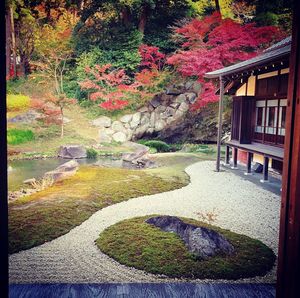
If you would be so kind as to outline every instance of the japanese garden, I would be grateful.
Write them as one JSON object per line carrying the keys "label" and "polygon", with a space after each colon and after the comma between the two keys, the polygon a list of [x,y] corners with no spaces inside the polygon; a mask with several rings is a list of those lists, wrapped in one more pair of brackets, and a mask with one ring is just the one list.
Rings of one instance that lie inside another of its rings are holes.
{"label": "japanese garden", "polygon": [[209,281],[267,284],[276,282],[283,147],[285,139],[286,100],[291,36],[291,1],[227,0],[119,0],[115,1],[105,0],[6,0],[6,37],[7,140],[8,146],[9,274],[11,283],[137,283]]}

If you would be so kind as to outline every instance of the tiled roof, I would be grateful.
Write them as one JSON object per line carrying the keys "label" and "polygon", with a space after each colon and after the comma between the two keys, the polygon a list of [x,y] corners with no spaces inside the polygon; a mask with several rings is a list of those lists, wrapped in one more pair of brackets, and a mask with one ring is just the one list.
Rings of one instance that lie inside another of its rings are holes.
{"label": "tiled roof", "polygon": [[267,63],[274,61],[279,58],[284,57],[289,55],[291,50],[291,36],[281,41],[268,48],[261,54],[251,59],[229,66],[221,69],[206,73],[205,76],[207,78],[216,78],[220,76],[225,76],[249,70],[254,67],[258,67]]}

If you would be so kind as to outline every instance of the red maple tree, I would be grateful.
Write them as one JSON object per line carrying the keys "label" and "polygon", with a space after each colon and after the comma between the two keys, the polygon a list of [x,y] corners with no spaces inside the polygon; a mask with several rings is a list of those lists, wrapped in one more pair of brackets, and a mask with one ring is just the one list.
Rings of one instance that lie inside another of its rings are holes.
{"label": "red maple tree", "polygon": [[159,48],[154,46],[149,46],[145,44],[141,44],[139,48],[139,53],[142,59],[140,65],[142,68],[153,69],[162,70],[163,67],[165,62],[166,55],[160,52],[159,53]]}
{"label": "red maple tree", "polygon": [[222,19],[219,13],[216,12],[202,19],[194,19],[185,25],[174,29],[174,35],[181,43],[181,49],[176,53],[167,59],[167,63],[174,66],[184,77],[197,77],[198,81],[203,84],[202,92],[192,108],[197,109],[205,105],[209,102],[219,100],[215,93],[215,85],[204,79],[204,73],[222,68],[229,65],[251,58],[255,56],[266,47],[277,41],[283,37],[283,33],[277,27],[273,26],[258,27],[253,23],[243,25],[231,19]]}

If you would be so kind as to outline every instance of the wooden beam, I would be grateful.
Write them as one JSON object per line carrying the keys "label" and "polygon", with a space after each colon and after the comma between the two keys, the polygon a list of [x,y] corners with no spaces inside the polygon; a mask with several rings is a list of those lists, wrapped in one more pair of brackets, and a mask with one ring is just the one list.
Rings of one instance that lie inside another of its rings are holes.
{"label": "wooden beam", "polygon": [[219,77],[220,83],[220,89],[219,108],[219,114],[218,129],[217,148],[217,156],[216,167],[216,171],[219,172],[220,170],[221,149],[221,145],[222,127],[222,118],[223,108],[224,90],[224,80],[222,76]]}
{"label": "wooden beam", "polygon": [[299,297],[300,277],[300,28],[300,6],[299,1],[294,1],[293,33],[292,34],[292,47],[290,61],[290,66],[286,123],[286,129],[283,173],[282,182],[282,193],[279,242],[277,284],[276,297],[281,298]]}

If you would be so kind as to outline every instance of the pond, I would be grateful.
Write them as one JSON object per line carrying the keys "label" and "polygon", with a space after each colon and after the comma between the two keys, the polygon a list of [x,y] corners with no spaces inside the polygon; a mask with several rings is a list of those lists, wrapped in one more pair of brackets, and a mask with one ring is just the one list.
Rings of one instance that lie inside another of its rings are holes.
{"label": "pond", "polygon": [[[62,164],[68,162],[68,159],[54,158],[56,159],[47,159],[25,160],[17,160],[9,162],[8,179],[8,189],[11,191],[19,190],[20,188],[24,187],[23,181],[27,179],[34,178],[38,179],[42,177],[46,172],[51,171]],[[122,167],[122,160],[116,159],[109,157],[101,157],[96,160],[94,159],[79,159],[77,160],[80,165],[87,164],[93,164],[97,162],[97,165],[107,167]]]}

